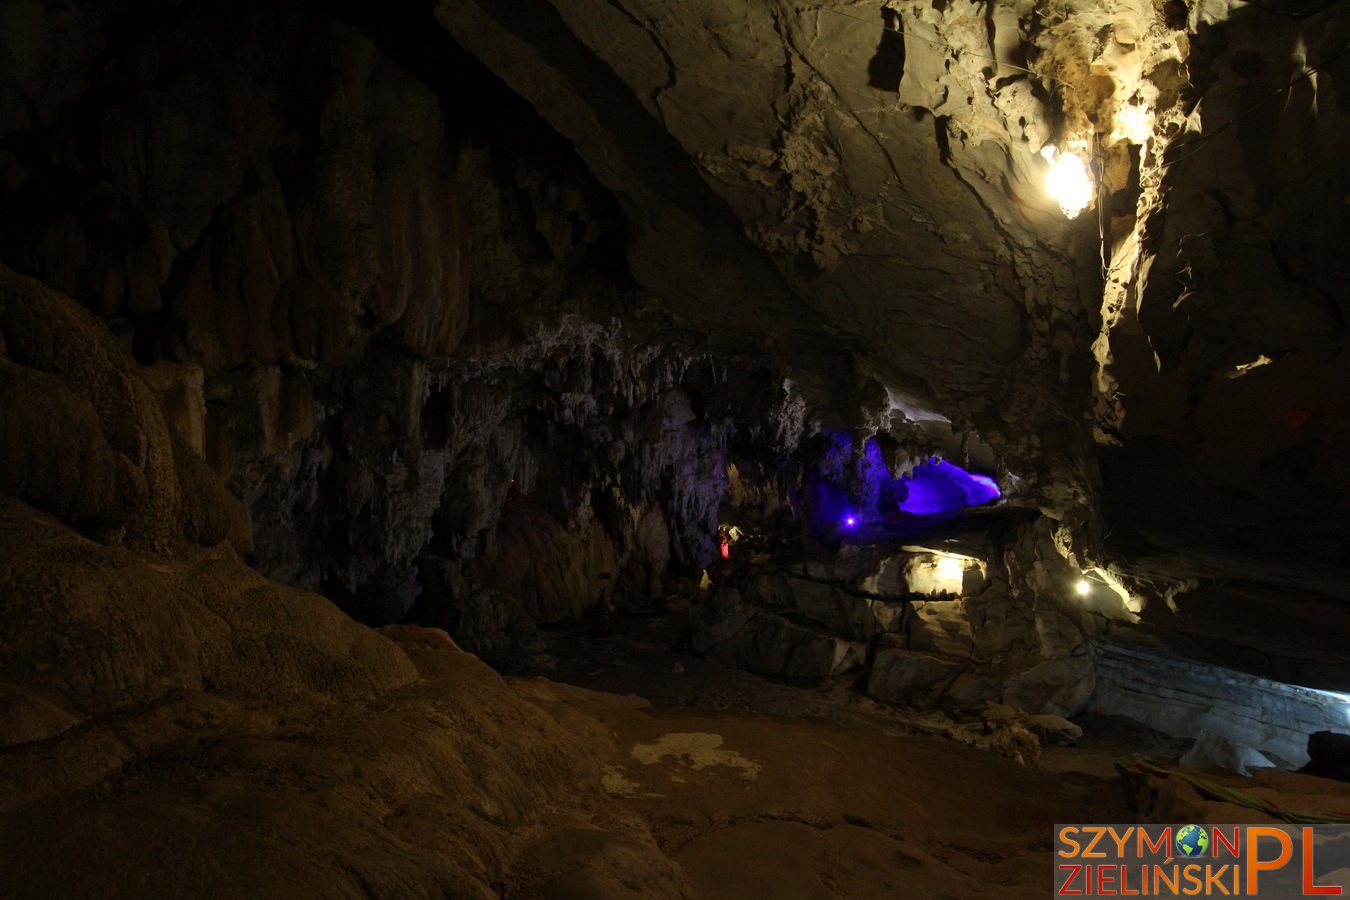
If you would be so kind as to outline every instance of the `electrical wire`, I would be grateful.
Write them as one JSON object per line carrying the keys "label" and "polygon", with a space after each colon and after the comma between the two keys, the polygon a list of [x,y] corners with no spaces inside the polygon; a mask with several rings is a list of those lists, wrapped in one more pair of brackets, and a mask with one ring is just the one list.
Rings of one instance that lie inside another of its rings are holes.
{"label": "electrical wire", "polygon": [[1105,229],[1105,219],[1104,210],[1105,204],[1104,169],[1102,154],[1099,152],[1097,142],[1094,135],[1089,151],[1095,168],[1096,201],[1099,237],[1099,255],[1102,279],[1104,284],[1109,280],[1109,272],[1107,239]]}
{"label": "electrical wire", "polygon": [[1325,67],[1337,61],[1350,51],[1350,41],[1332,56],[1312,66],[1308,66],[1297,76],[1285,84],[1272,90],[1269,94],[1249,106],[1231,118],[1204,134],[1184,142],[1173,142],[1164,151],[1164,156],[1167,152],[1193,147],[1197,148],[1182,157],[1160,163],[1155,167],[1159,169],[1167,168],[1189,159],[1203,150],[1205,144],[1233,125],[1260,109],[1267,102],[1284,94],[1300,82],[1315,74]]}

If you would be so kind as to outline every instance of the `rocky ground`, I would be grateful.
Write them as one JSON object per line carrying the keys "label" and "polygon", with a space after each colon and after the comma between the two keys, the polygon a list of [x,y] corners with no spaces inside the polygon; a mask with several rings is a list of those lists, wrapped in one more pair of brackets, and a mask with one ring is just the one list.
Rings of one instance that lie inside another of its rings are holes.
{"label": "rocky ground", "polygon": [[[658,637],[568,635],[554,644],[567,670],[610,653],[591,680],[651,695],[608,693],[537,677],[500,677],[437,631],[403,626],[372,633],[351,625],[368,664],[389,666],[398,677],[351,698],[323,676],[268,703],[249,687],[172,691],[152,703],[89,719],[45,740],[22,742],[0,754],[0,779],[8,786],[0,818],[0,866],[5,897],[114,896],[288,897],[337,896],[807,898],[1043,896],[1050,876],[1051,827],[1055,822],[1159,820],[1266,821],[1259,812],[1203,799],[1184,783],[1123,783],[1112,764],[1128,751],[1169,751],[1119,721],[1091,720],[1078,747],[1050,745],[1034,765],[921,733],[892,711],[833,692],[769,682],[670,650],[638,661],[624,653]],[[1350,807],[1350,787],[1310,776],[1266,773],[1253,780],[1208,776],[1292,808],[1334,811]],[[309,642],[321,615],[295,617],[295,646],[275,653],[280,664]],[[333,674],[358,666],[338,656],[326,665]],[[655,617],[641,624],[663,633],[673,620]]]}

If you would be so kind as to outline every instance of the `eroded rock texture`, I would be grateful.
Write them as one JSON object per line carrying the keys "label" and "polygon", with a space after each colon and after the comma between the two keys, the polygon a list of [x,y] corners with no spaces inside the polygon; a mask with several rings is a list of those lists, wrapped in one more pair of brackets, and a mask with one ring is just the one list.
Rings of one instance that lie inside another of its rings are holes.
{"label": "eroded rock texture", "polygon": [[79,525],[108,542],[148,552],[170,552],[187,542],[210,545],[229,540],[238,552],[251,550],[248,511],[229,493],[193,448],[169,430],[159,399],[142,378],[137,365],[119,347],[102,322],[38,282],[0,268],[0,320],[3,324],[3,387],[0,392],[7,427],[2,484],[6,492]]}
{"label": "eroded rock texture", "polygon": [[[236,502],[206,465],[175,466],[173,455],[196,453],[175,441],[135,364],[91,314],[37,283],[0,268],[7,420],[30,426],[28,441],[9,438],[0,521],[0,781],[6,786],[0,808],[6,895],[39,897],[83,892],[137,897],[205,891],[220,896],[285,896],[331,892],[496,897],[516,859],[540,834],[582,829],[592,836],[587,848],[541,871],[536,860],[515,877],[529,883],[564,877],[637,896],[684,896],[679,876],[635,821],[608,833],[588,792],[599,780],[598,764],[580,740],[507,687],[497,675],[441,633],[405,626],[382,635],[355,622],[323,597],[266,580],[241,562],[238,545],[225,541]],[[51,465],[73,449],[82,451],[83,480],[51,479]],[[128,869],[152,845],[157,859]]]}
{"label": "eroded rock texture", "polygon": [[[1019,527],[1013,534],[981,546],[978,537],[955,546],[978,555],[958,560],[913,546],[896,549],[846,547],[834,561],[789,565],[761,562],[740,578],[719,585],[690,611],[693,647],[711,658],[767,675],[819,680],[844,673],[865,673],[859,680],[870,696],[897,705],[960,715],[977,711],[991,703],[1005,704],[1031,714],[1074,715],[1083,710],[1094,691],[1093,636],[1103,635],[1109,620],[1065,601],[1061,585],[1069,576],[1067,563],[1052,550],[1043,556],[1051,542],[1042,523]],[[935,581],[925,576],[942,565],[954,565],[957,574]]]}
{"label": "eroded rock texture", "polygon": [[[1045,47],[1082,42],[1081,32],[1109,24],[1109,17],[1046,23],[975,3],[877,10],[853,5],[763,4],[735,11],[716,3],[539,4],[509,10],[489,3],[444,3],[438,14],[452,33],[574,141],[601,182],[620,193],[630,219],[644,223],[629,236],[634,274],[668,301],[720,332],[755,335],[786,358],[807,397],[827,407],[842,386],[844,353],[895,405],[932,407],[991,438],[1025,477],[1045,476],[1045,500],[1069,515],[1093,480],[1069,461],[1086,436],[1083,391],[1091,362],[1075,350],[1090,342],[1100,304],[1090,222],[1067,224],[1045,204],[1036,154],[1063,112],[1021,68],[1000,66]],[[671,256],[700,261],[693,269],[670,267]],[[901,40],[884,22],[919,35]]]}
{"label": "eroded rock texture", "polygon": [[[1271,561],[1291,556],[1323,565],[1345,565],[1346,467],[1337,459],[1349,421],[1346,404],[1347,229],[1345,151],[1350,138],[1344,95],[1350,72],[1344,51],[1350,28],[1345,10],[1333,3],[1314,16],[1284,19],[1251,4],[1226,17],[1200,18],[1192,44],[1188,105],[1197,129],[1174,140],[1157,178],[1157,207],[1150,212],[1128,300],[1117,310],[1104,371],[1113,381],[1109,404],[1118,417],[1109,434],[1119,447],[1106,453],[1117,519],[1165,542],[1241,551]],[[1273,533],[1285,536],[1276,547],[1268,539]]]}
{"label": "eroded rock texture", "polygon": [[[177,443],[197,451],[172,456],[183,467],[208,463],[251,510],[254,566],[291,584],[334,593],[353,612],[372,621],[399,620],[427,590],[420,613],[429,621],[461,624],[467,643],[495,641],[511,616],[515,595],[473,561],[491,557],[510,569],[544,535],[596,560],[575,577],[539,570],[545,602],[526,601],[531,620],[574,614],[594,603],[602,570],[637,600],[660,592],[668,558],[693,571],[709,555],[732,411],[725,361],[713,361],[704,340],[663,313],[625,276],[621,229],[609,200],[578,167],[553,162],[554,137],[540,130],[502,141],[493,103],[515,103],[465,60],[427,76],[443,94],[399,64],[353,23],[297,4],[126,18],[113,6],[71,10],[32,4],[11,10],[12,26],[42,42],[68,41],[61,72],[14,49],[6,122],[5,258],[101,315],[140,362]],[[523,541],[507,520],[506,551],[494,546],[509,496],[530,494],[555,523]],[[166,511],[166,448],[149,447],[140,471],[117,476],[149,481],[138,521]],[[101,521],[119,484],[91,484],[60,502],[74,514]],[[448,120],[441,104],[463,77],[496,93]],[[778,389],[768,367],[736,379],[737,397]],[[57,457],[31,480],[66,492]],[[78,451],[104,453],[80,418]],[[193,523],[207,543],[224,535],[218,522]],[[188,493],[193,516],[205,517],[210,499]],[[233,512],[232,526],[247,544],[248,516]],[[131,538],[162,543],[147,520]],[[767,423],[774,405],[737,413]],[[36,458],[36,448],[16,443],[11,452]],[[12,357],[27,353],[14,334]]]}
{"label": "eroded rock texture", "polygon": [[[489,3],[442,3],[437,14],[449,31],[573,141],[601,182],[615,192],[629,220],[632,272],[678,310],[716,333],[754,334],[782,355],[813,411],[826,405],[844,353],[864,379],[885,387],[889,409],[917,419],[933,408],[990,442],[1004,471],[1016,473],[1041,509],[1070,527],[1067,548],[1076,567],[1112,561],[1144,607],[1150,628],[1185,631],[1192,645],[1224,650],[1170,615],[1170,602],[1222,569],[1236,574],[1227,602],[1245,618],[1280,616],[1264,599],[1295,578],[1300,599],[1337,615],[1344,602],[1345,467],[1335,458],[1344,436],[1344,163],[1345,12],[1336,4],[1068,4],[1048,11],[1030,4],[763,4],[733,11],[719,3],[540,3],[509,9]],[[1066,224],[1040,190],[1042,146],[1080,147],[1097,183],[1089,212]],[[1336,650],[1306,634],[1299,677],[1327,684],[1317,659]],[[741,302],[745,272],[762,282],[752,308]],[[700,263],[690,271],[668,265],[671,253]],[[1249,666],[1263,651],[1246,641],[1240,654]],[[1252,666],[1270,675],[1287,664],[1269,661]]]}

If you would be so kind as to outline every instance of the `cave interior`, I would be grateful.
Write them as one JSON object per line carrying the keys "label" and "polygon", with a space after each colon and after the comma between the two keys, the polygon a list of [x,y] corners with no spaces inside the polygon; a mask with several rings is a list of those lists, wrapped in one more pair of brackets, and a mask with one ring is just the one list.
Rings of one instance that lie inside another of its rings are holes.
{"label": "cave interior", "polygon": [[0,14],[0,895],[7,897],[1044,897],[1054,822],[1290,822],[1288,808],[1350,824],[1350,5],[1328,0],[420,0],[414,3],[3,0]]}

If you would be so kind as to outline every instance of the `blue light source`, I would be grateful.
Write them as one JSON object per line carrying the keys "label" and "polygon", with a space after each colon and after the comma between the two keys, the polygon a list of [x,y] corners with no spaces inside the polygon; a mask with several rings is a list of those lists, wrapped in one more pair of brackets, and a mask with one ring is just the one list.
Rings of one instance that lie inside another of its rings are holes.
{"label": "blue light source", "polygon": [[1000,498],[1001,493],[994,479],[987,476],[968,472],[962,468],[944,460],[936,458],[915,467],[913,471],[900,480],[906,491],[905,499],[898,504],[901,511],[917,515],[937,515],[956,512],[968,507],[981,505]]}
{"label": "blue light source", "polygon": [[844,523],[846,527],[851,528],[855,527],[856,523],[856,519],[855,516],[850,515],[845,518]]}

